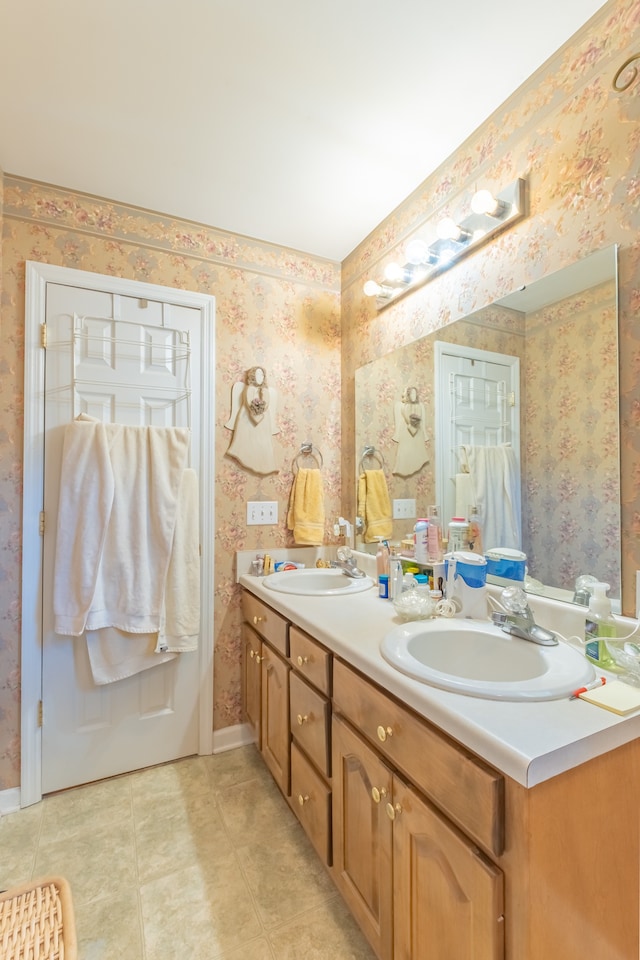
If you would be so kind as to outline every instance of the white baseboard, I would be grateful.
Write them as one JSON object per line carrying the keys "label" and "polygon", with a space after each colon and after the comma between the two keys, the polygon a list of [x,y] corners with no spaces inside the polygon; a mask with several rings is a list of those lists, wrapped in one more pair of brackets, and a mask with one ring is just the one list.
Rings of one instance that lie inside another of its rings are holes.
{"label": "white baseboard", "polygon": [[20,788],[16,787],[2,791],[0,791],[0,817],[18,811],[20,808],[21,795]]}
{"label": "white baseboard", "polygon": [[248,724],[239,724],[232,726],[223,728],[219,730],[214,730],[213,739],[213,754],[219,753],[234,749],[238,747],[247,745],[255,742],[251,729]]}

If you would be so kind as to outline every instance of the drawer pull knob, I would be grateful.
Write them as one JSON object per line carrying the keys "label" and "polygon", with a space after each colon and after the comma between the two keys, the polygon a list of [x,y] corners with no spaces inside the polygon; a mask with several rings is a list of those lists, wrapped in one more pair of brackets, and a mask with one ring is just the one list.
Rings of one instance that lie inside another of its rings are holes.
{"label": "drawer pull knob", "polygon": [[386,811],[388,816],[390,820],[394,821],[397,815],[402,814],[402,808],[399,803],[393,804],[389,803],[386,804]]}
{"label": "drawer pull knob", "polygon": [[250,657],[253,658],[255,657],[255,652],[252,648],[250,652]]}
{"label": "drawer pull knob", "polygon": [[255,662],[259,664],[260,663],[266,658],[264,657],[262,657],[257,654],[255,656]]}
{"label": "drawer pull knob", "polygon": [[299,794],[297,800],[298,800],[298,804],[302,807],[305,803],[309,801],[310,798],[309,795],[305,795]]}
{"label": "drawer pull knob", "polygon": [[305,657],[299,655],[297,658],[297,664],[302,667],[304,664],[308,663],[308,659],[305,655]]}
{"label": "drawer pull knob", "polygon": [[377,734],[378,738],[381,742],[385,742],[389,738],[393,737],[393,730],[390,726],[385,727],[381,725],[377,727]]}
{"label": "drawer pull knob", "polygon": [[371,791],[372,798],[375,803],[379,804],[383,798],[387,796],[387,791],[384,787],[380,789],[374,786]]}
{"label": "drawer pull knob", "polygon": [[261,622],[262,622],[267,618],[255,615],[254,615],[252,619],[253,624],[256,625]]}
{"label": "drawer pull knob", "polygon": [[297,721],[298,725],[302,726],[302,725],[309,720],[308,715],[304,715],[298,714],[297,717]]}

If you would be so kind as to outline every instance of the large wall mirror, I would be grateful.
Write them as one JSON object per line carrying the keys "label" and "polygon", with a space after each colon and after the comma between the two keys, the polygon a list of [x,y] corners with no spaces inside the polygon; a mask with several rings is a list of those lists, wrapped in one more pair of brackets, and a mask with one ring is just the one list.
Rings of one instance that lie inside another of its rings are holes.
{"label": "large wall mirror", "polygon": [[[610,584],[610,597],[620,599],[619,363],[618,359],[617,246],[609,247],[516,291],[497,302],[356,370],[356,462],[358,471],[382,469],[395,510],[406,515],[393,520],[392,542],[399,543],[414,530],[409,501],[416,500],[416,516],[426,516],[429,504],[441,504],[444,527],[471,497],[461,492],[467,466],[461,461],[469,446],[509,447],[517,462],[520,547],[527,556],[529,589],[571,601],[577,577],[587,573]],[[501,530],[500,497],[494,496],[494,520]],[[359,535],[358,549],[376,549]],[[476,420],[469,422],[469,408],[474,407]],[[517,545],[503,542],[484,547]]]}

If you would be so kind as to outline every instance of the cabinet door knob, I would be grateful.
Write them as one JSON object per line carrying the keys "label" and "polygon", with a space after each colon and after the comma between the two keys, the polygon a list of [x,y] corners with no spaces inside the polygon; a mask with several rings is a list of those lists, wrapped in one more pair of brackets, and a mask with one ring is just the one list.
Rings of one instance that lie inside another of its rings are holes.
{"label": "cabinet door knob", "polygon": [[297,717],[297,721],[298,725],[302,726],[302,725],[309,720],[308,715],[304,715],[298,714]]}
{"label": "cabinet door knob", "polygon": [[297,800],[298,800],[298,804],[302,807],[305,803],[309,801],[310,798],[309,795],[305,795],[299,794]]}
{"label": "cabinet door knob", "polygon": [[259,656],[257,653],[255,656],[255,661],[256,663],[260,663],[266,658]]}
{"label": "cabinet door knob", "polygon": [[261,622],[262,622],[266,619],[265,618],[260,616],[254,615],[252,619],[253,624],[256,625]]}
{"label": "cabinet door knob", "polygon": [[395,820],[396,816],[402,813],[402,808],[399,803],[393,804],[389,802],[386,805],[386,811],[388,816],[391,821]]}
{"label": "cabinet door knob", "polygon": [[381,742],[385,742],[389,738],[393,737],[393,729],[389,726],[385,727],[380,724],[377,728],[377,734],[378,738]]}
{"label": "cabinet door knob", "polygon": [[380,789],[374,786],[371,791],[372,798],[375,803],[379,804],[382,799],[387,796],[387,791],[384,787]]}
{"label": "cabinet door knob", "polygon": [[250,657],[253,658],[255,657],[255,652],[252,648],[250,651]]}
{"label": "cabinet door knob", "polygon": [[308,663],[308,659],[305,655],[305,657],[301,656],[297,656],[297,663],[299,666],[303,666],[304,664]]}

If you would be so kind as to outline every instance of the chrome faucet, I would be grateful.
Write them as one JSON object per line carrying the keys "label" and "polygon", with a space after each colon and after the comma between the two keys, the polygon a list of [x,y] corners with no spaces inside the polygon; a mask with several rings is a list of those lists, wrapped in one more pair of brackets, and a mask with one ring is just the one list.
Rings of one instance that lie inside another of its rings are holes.
{"label": "chrome faucet", "polygon": [[492,612],[492,622],[501,627],[504,632],[528,641],[547,646],[558,645],[559,642],[555,634],[535,623],[534,617],[524,592],[520,587],[508,587],[502,592],[501,602],[505,610]]}
{"label": "chrome faucet", "polygon": [[360,579],[366,576],[365,572],[358,567],[355,557],[353,557],[352,552],[348,547],[343,546],[338,548],[337,553],[337,559],[330,561],[331,567],[342,569],[343,574],[353,579]]}

